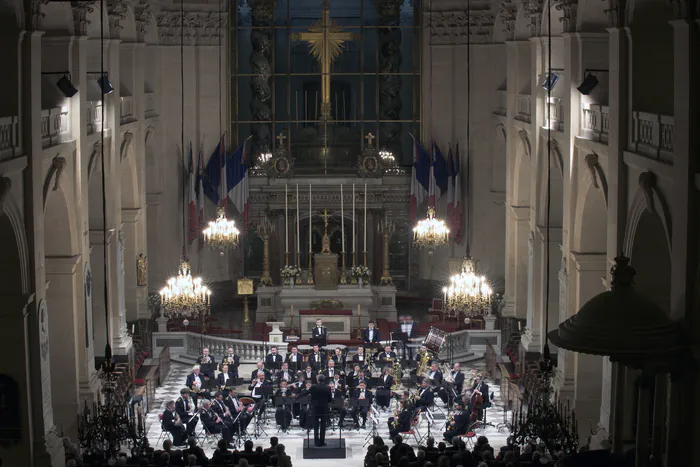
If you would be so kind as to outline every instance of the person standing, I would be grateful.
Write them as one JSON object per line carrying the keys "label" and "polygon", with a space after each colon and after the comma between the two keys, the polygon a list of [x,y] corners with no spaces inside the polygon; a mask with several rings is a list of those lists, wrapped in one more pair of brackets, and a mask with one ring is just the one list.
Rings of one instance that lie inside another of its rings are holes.
{"label": "person standing", "polygon": [[332,399],[330,387],[325,384],[325,377],[319,374],[317,378],[317,383],[308,389],[301,392],[297,397],[302,397],[308,394],[310,398],[311,415],[313,419],[314,435],[314,440],[315,446],[321,447],[326,445],[325,440],[325,433],[328,415],[329,415],[329,405]]}
{"label": "person standing", "polygon": [[380,332],[376,329],[373,321],[369,321],[368,328],[363,331],[363,343],[380,343]]}

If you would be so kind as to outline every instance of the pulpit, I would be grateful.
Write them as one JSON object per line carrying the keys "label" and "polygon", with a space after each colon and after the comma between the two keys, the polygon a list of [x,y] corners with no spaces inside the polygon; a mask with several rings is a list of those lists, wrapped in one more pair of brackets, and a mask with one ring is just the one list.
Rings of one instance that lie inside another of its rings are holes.
{"label": "pulpit", "polygon": [[338,254],[314,254],[314,278],[316,289],[321,290],[328,290],[337,289],[338,285]]}

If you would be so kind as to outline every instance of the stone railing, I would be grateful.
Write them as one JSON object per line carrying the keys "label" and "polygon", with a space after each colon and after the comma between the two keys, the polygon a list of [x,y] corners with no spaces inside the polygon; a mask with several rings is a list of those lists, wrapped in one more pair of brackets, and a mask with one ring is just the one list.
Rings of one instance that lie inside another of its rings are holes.
{"label": "stone railing", "polygon": [[517,112],[516,119],[527,123],[531,123],[531,96],[523,94],[517,94],[516,99],[516,108]]}
{"label": "stone railing", "polygon": [[14,157],[20,153],[18,116],[12,116],[10,117],[4,117],[0,118],[0,159],[8,159]]}
{"label": "stone railing", "polygon": [[549,111],[545,106],[543,118],[545,128],[550,128],[557,131],[563,131],[564,127],[563,99],[556,97],[549,97],[547,103]]}
{"label": "stone railing", "polygon": [[123,124],[128,123],[135,120],[134,113],[133,96],[125,96],[120,98],[120,123]]}
{"label": "stone railing", "polygon": [[496,90],[496,104],[495,109],[493,113],[497,115],[505,116],[507,113],[507,90]]}
{"label": "stone railing", "polygon": [[145,118],[151,118],[157,116],[155,104],[156,98],[154,92],[144,93],[144,102]]}
{"label": "stone railing", "polygon": [[87,118],[87,133],[90,134],[100,130],[100,126],[102,121],[102,105],[101,101],[87,101],[87,110],[86,114]]}
{"label": "stone railing", "polygon": [[157,355],[163,347],[168,346],[171,355],[182,354],[193,356],[200,355],[203,347],[209,348],[211,354],[217,359],[227,351],[228,347],[233,347],[234,353],[240,357],[242,363],[253,363],[265,357],[269,352],[270,346],[277,346],[282,355],[286,354],[286,343],[279,343],[225,338],[184,331],[182,332],[153,332],[153,352]]}
{"label": "stone railing", "polygon": [[608,142],[609,134],[609,107],[596,104],[590,104],[588,108],[583,109],[583,111],[580,136],[589,139],[606,143]]}
{"label": "stone railing", "polygon": [[60,108],[42,110],[41,121],[42,143],[44,147],[52,146],[60,143],[66,140],[69,130],[68,111]]}
{"label": "stone railing", "polygon": [[657,159],[670,161],[673,155],[674,123],[674,117],[665,115],[634,111],[633,116],[632,149],[636,152]]}
{"label": "stone railing", "polygon": [[501,332],[499,329],[489,330],[484,330],[468,329],[447,334],[447,339],[440,352],[439,358],[447,360],[452,359],[457,362],[471,353],[485,355],[489,344],[495,349],[501,349]]}

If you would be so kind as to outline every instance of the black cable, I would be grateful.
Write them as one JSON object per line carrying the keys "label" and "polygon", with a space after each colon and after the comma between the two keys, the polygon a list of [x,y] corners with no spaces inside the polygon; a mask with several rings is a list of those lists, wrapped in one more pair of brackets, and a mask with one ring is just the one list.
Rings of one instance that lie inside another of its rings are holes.
{"label": "black cable", "polygon": [[186,173],[185,169],[186,167],[184,133],[184,0],[181,0],[181,33],[180,48],[181,62],[180,66],[181,82],[181,131],[182,165],[182,180],[183,184],[182,197],[183,202],[182,211],[183,241],[183,250],[182,252],[183,258],[187,258],[187,249],[188,237],[186,225],[186,207],[187,181],[185,177]]}
{"label": "black cable", "polygon": [[104,0],[100,0],[100,77],[101,83],[100,87],[101,91],[101,131],[100,135],[101,153],[101,166],[102,172],[101,176],[102,186],[102,203],[103,225],[103,251],[104,273],[104,304],[105,310],[106,348],[105,357],[107,357],[107,348],[111,349],[110,340],[110,326],[108,291],[108,255],[107,232],[106,195],[106,177],[104,136],[105,108],[105,91],[104,50]]}
{"label": "black cable", "polygon": [[467,0],[467,65],[468,69],[467,74],[467,145],[466,150],[467,154],[466,159],[466,200],[465,204],[466,214],[466,256],[470,258],[470,242],[471,223],[470,221],[471,213],[470,202],[471,204],[470,189],[470,149],[471,145],[470,134],[470,111],[471,89],[471,67],[470,56],[471,48],[470,44],[471,34],[471,19],[470,0]]}
{"label": "black cable", "polygon": [[551,115],[551,94],[553,86],[551,85],[552,73],[552,32],[551,34],[552,23],[551,18],[552,14],[552,0],[548,0],[548,78],[549,84],[547,87],[547,118],[548,122],[547,129],[547,181],[546,204],[546,219],[545,242],[546,277],[545,294],[545,321],[544,325],[545,333],[545,344],[544,349],[547,354],[549,353],[548,344],[549,307],[550,303],[549,292],[550,294],[550,229],[551,221],[550,217],[551,211],[551,128],[552,124]]}

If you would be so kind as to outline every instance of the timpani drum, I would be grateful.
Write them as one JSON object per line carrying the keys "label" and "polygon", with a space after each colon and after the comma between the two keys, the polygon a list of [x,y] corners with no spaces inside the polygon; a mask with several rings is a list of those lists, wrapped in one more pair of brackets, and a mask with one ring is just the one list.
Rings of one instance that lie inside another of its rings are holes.
{"label": "timpani drum", "polygon": [[441,348],[444,344],[447,336],[445,332],[435,327],[431,327],[423,343],[427,349],[437,354]]}

